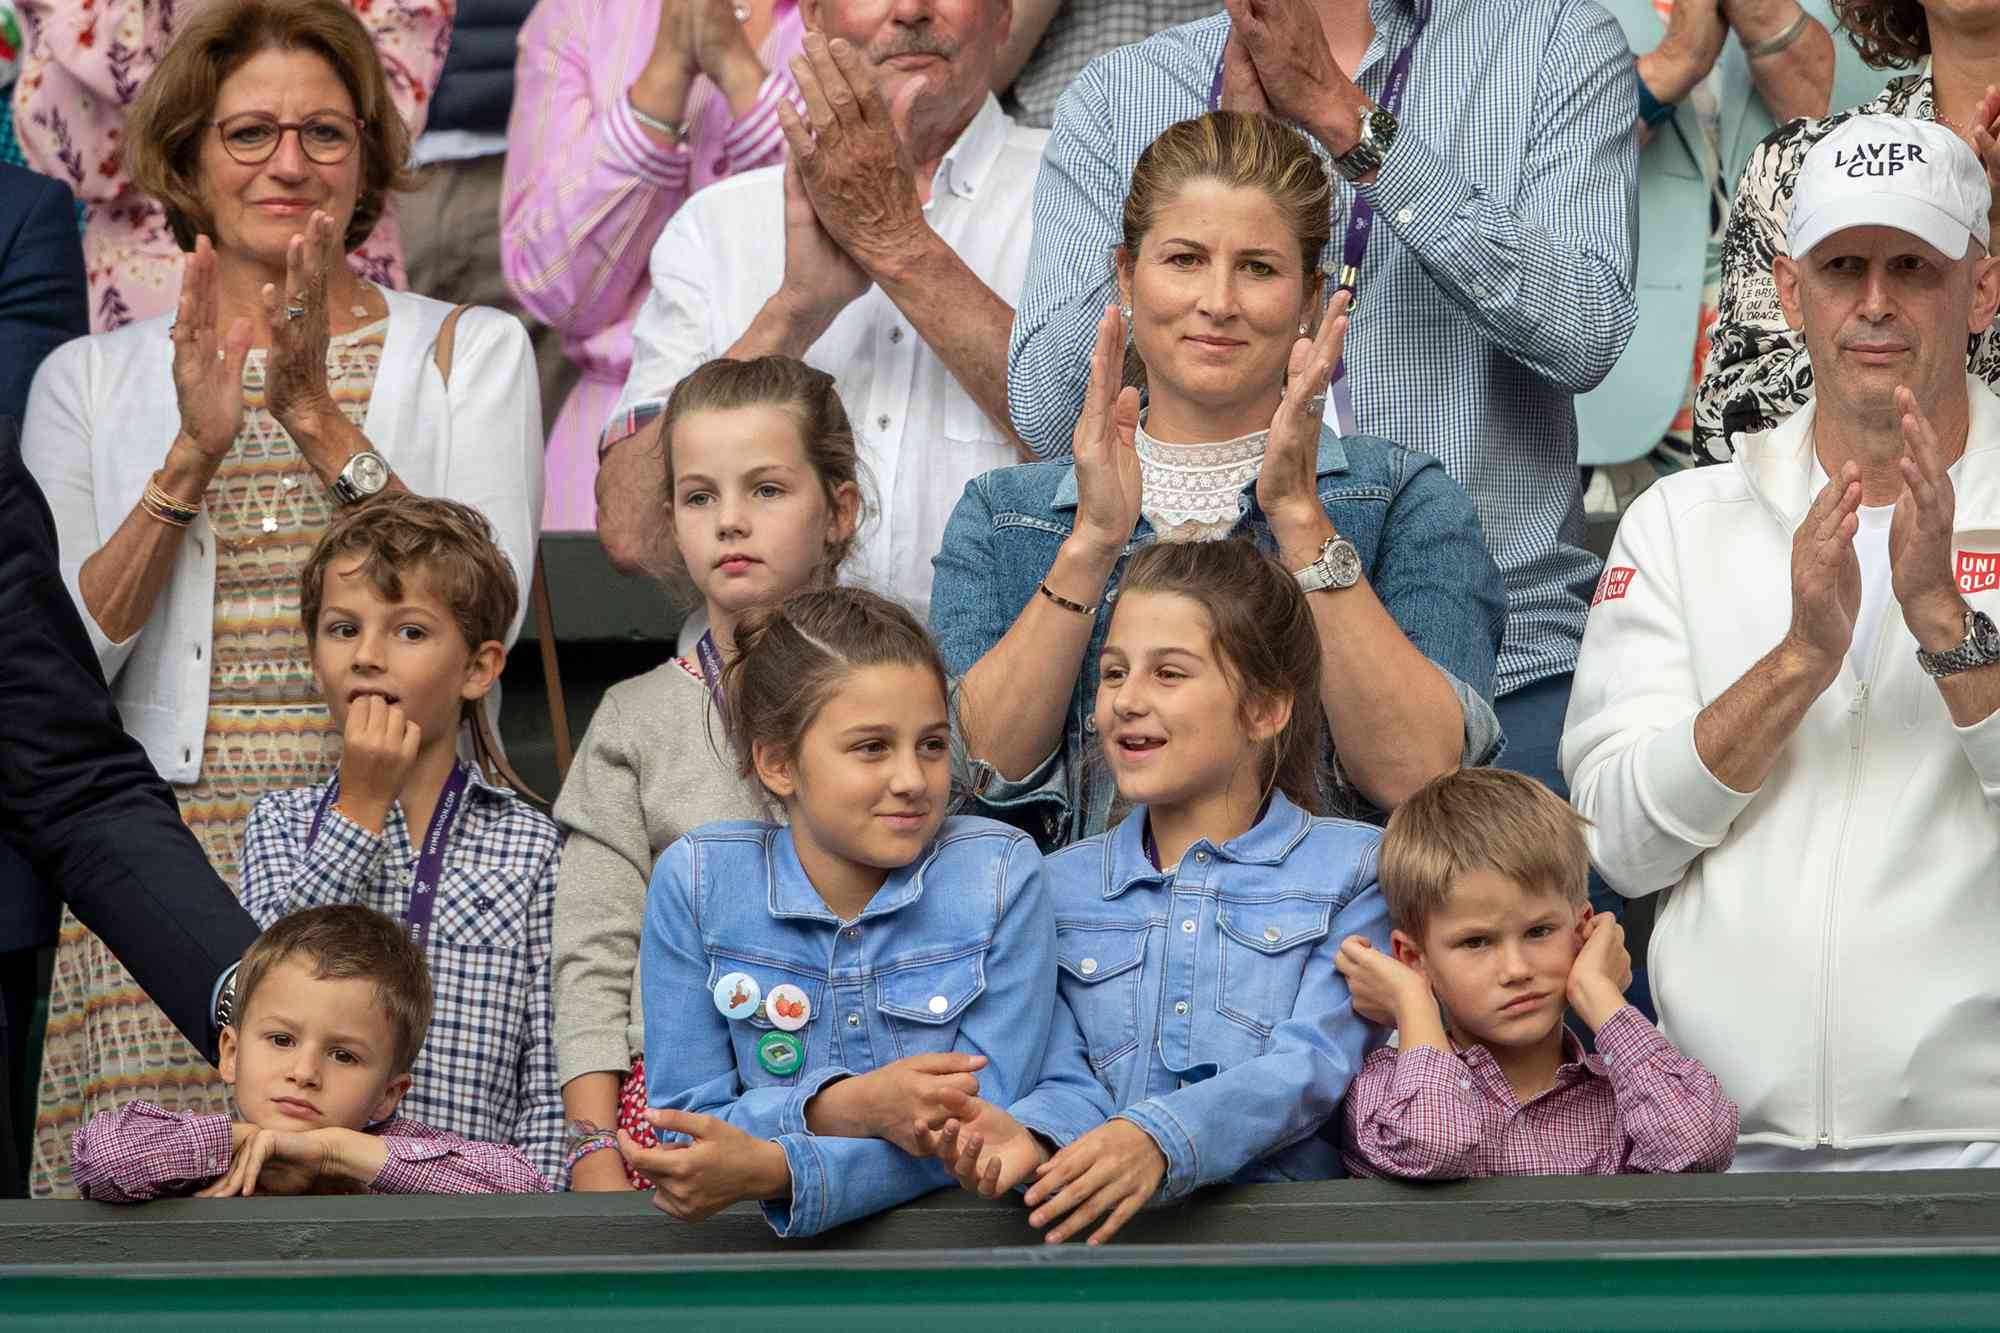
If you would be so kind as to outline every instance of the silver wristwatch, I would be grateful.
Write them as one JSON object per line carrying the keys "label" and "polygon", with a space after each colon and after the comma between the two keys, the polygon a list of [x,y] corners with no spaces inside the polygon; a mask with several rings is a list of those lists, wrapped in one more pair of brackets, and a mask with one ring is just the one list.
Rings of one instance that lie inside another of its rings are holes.
{"label": "silver wristwatch", "polygon": [[1362,571],[1362,563],[1357,549],[1351,541],[1337,534],[1328,538],[1316,559],[1293,575],[1303,591],[1308,593],[1324,589],[1346,589],[1359,581]]}
{"label": "silver wristwatch", "polygon": [[2000,661],[2000,632],[1991,618],[1983,611],[1968,609],[1965,618],[1965,637],[1957,647],[1935,654],[1918,649],[1916,654],[1919,664],[1926,673],[1935,678],[1947,677]]}
{"label": "silver wristwatch", "polygon": [[218,1030],[232,1023],[235,1013],[239,963],[231,966],[217,993],[213,1018],[214,1025]]}
{"label": "silver wristwatch", "polygon": [[338,502],[344,505],[353,505],[376,495],[386,487],[390,473],[388,462],[378,453],[370,448],[353,454],[331,485],[331,493]]}
{"label": "silver wristwatch", "polygon": [[1378,107],[1363,109],[1360,120],[1360,139],[1347,153],[1333,159],[1333,164],[1342,177],[1350,182],[1357,182],[1379,168],[1391,147],[1398,131],[1398,122],[1390,113]]}

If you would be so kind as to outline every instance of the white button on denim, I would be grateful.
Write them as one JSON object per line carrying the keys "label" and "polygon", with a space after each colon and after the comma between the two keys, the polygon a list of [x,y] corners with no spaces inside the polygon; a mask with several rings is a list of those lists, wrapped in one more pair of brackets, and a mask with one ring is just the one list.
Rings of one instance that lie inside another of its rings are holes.
{"label": "white button on denim", "polygon": [[1267,942],[1276,943],[1281,937],[1281,933],[1277,927],[1267,927],[1264,932],[1264,937]]}
{"label": "white button on denim", "polygon": [[1081,961],[1079,970],[1086,976],[1094,974],[1098,968],[1098,962],[1093,958],[1086,958]]}
{"label": "white button on denim", "polygon": [[1096,735],[1097,727],[1094,716],[1085,718],[1083,730],[1088,734]]}
{"label": "white button on denim", "polygon": [[860,933],[859,929],[854,927],[849,927],[846,932],[847,938],[851,941],[858,940]]}
{"label": "white button on denim", "polygon": [[1208,853],[1204,851],[1198,851],[1195,858],[1198,863],[1205,863],[1208,858]]}
{"label": "white button on denim", "polygon": [[861,1020],[859,1013],[850,1013],[847,1017],[847,1024],[851,1027],[859,1027]]}
{"label": "white button on denim", "polygon": [[943,1015],[949,1007],[949,1000],[944,995],[934,995],[928,1002],[928,1009],[934,1015]]}
{"label": "white button on denim", "polygon": [[1195,921],[1191,919],[1183,920],[1181,927],[1184,933],[1192,933],[1196,930],[1196,925]]}
{"label": "white button on denim", "polygon": [[1189,1007],[1186,1001],[1180,1001],[1175,1003],[1175,1013],[1178,1015],[1185,1015],[1188,1011]]}

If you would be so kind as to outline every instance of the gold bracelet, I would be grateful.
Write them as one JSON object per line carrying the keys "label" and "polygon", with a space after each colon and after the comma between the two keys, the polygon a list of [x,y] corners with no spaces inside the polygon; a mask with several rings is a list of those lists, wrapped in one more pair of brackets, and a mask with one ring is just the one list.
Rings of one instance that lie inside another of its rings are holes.
{"label": "gold bracelet", "polygon": [[190,526],[200,512],[198,503],[191,505],[166,493],[158,484],[161,473],[156,470],[141,497],[140,505],[151,517],[170,526],[185,527]]}
{"label": "gold bracelet", "polygon": [[1095,606],[1087,606],[1064,597],[1053,590],[1044,579],[1039,586],[1039,593],[1064,610],[1087,616],[1094,616],[1099,608]]}

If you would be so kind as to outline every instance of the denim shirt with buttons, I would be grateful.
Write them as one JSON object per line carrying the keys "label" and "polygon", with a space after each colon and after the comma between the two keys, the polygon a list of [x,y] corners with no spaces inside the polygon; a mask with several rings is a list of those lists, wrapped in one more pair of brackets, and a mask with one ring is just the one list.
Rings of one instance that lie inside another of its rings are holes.
{"label": "denim shirt with buttons", "polygon": [[[1355,544],[1372,591],[1413,644],[1449,677],[1464,713],[1463,764],[1489,763],[1499,752],[1502,735],[1490,701],[1507,609],[1502,578],[1487,548],[1472,501],[1434,459],[1370,436],[1338,436],[1328,429],[1321,436],[1317,465],[1319,497],[1335,529]],[[930,626],[950,673],[960,678],[998,643],[1034,596],[1073,526],[1077,504],[1075,467],[1049,462],[999,469],[972,479],[954,511],[934,563]],[[1103,831],[1113,818],[1117,794],[1104,765],[1092,763],[1097,663],[1127,558],[1156,537],[1143,517],[1109,580],[1066,716],[1063,743],[1027,776],[1009,780],[984,764],[972,765],[979,811],[1031,831],[1046,851]],[[1277,549],[1251,483],[1242,491],[1235,535],[1248,535],[1267,553]],[[1377,814],[1357,792],[1341,787],[1341,813],[1371,819]]]}
{"label": "denim shirt with buttons", "polygon": [[[885,1140],[815,1136],[806,1128],[805,1104],[830,1082],[916,1054],[960,1051],[989,1057],[977,1076],[984,1096],[1005,1106],[1036,1083],[1050,1027],[1055,991],[1054,936],[1040,853],[1025,834],[990,820],[953,816],[918,861],[892,872],[859,916],[844,923],[828,908],[805,874],[788,829],[759,822],[720,822],[700,828],[669,845],[657,863],[647,897],[641,957],[649,1104],[716,1116],[783,1147],[791,1175],[790,1197],[764,1203],[765,1216],[782,1236],[809,1236],[953,1182],[936,1160],[911,1157]],[[711,1002],[716,983],[731,972],[747,973],[766,994],[783,982],[803,989],[811,1009],[800,1037],[805,1058],[787,1074],[772,1074],[759,1062],[758,1044],[774,1027],[761,1015],[730,1021]]]}
{"label": "denim shirt with buttons", "polygon": [[1387,906],[1375,882],[1380,831],[1359,822],[1311,817],[1281,795],[1273,795],[1255,826],[1219,847],[1198,839],[1171,870],[1156,869],[1143,846],[1147,810],[1141,806],[1108,833],[1065,848],[1045,863],[1055,912],[1060,993],[1043,1084],[1010,1109],[1021,1123],[1062,1143],[1092,1127],[1077,1098],[1050,1086],[1050,1075],[1087,1064],[1122,1117],[1144,1128],[1168,1161],[1161,1196],[1170,1200],[1212,1183],[1326,1179],[1343,1175],[1336,1145],[1319,1136],[1382,1031],[1358,1017],[1334,960],[1343,938],[1358,933],[1388,948]]}

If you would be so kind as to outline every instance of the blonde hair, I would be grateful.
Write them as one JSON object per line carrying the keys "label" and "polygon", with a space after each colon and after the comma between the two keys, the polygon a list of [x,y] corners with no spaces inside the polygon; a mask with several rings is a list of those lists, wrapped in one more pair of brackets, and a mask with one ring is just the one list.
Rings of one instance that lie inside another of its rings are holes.
{"label": "blonde hair", "polygon": [[[1129,273],[1161,210],[1190,183],[1210,180],[1234,188],[1254,188],[1266,194],[1289,223],[1300,246],[1302,293],[1310,297],[1331,232],[1332,188],[1326,170],[1302,134],[1264,115],[1233,111],[1216,111],[1169,126],[1141,153],[1129,185],[1122,216],[1122,262]],[[1124,382],[1144,387],[1146,375],[1135,344],[1127,344]]]}
{"label": "blonde hair", "polygon": [[1470,872],[1489,869],[1529,891],[1560,893],[1573,908],[1588,902],[1589,855],[1582,830],[1589,824],[1548,787],[1522,774],[1494,768],[1466,768],[1438,776],[1396,810],[1390,818],[1381,843],[1378,881],[1388,906],[1392,926],[1419,940],[1430,916],[1446,906],[1456,879]]}
{"label": "blonde hair", "polygon": [[383,213],[390,192],[414,188],[418,180],[409,167],[410,135],[390,95],[388,80],[371,35],[349,6],[334,0],[220,0],[200,6],[167,49],[125,116],[124,155],[134,186],[162,203],[173,236],[183,251],[193,250],[197,236],[211,231],[214,224],[203,196],[200,153],[222,84],[265,50],[305,51],[325,59],[346,88],[362,124],[357,152],[362,170],[357,202],[341,244],[350,253],[364,243]]}

